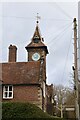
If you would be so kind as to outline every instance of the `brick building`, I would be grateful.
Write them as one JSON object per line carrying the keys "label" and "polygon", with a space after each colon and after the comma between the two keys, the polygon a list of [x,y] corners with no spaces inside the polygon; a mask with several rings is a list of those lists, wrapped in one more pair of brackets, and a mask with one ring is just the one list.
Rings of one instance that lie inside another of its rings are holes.
{"label": "brick building", "polygon": [[47,97],[46,95],[47,99],[47,105],[46,110],[48,113],[49,114],[54,115],[54,109],[53,108],[55,103],[53,93],[53,84],[49,85],[47,85]]}
{"label": "brick building", "polygon": [[2,93],[3,91],[2,98],[3,98],[2,100],[3,102],[7,101],[12,102],[30,102],[35,104],[45,111],[47,110],[47,104],[48,100],[47,99],[48,93],[49,93],[47,88],[48,88],[46,84],[46,57],[48,53],[48,51],[47,46],[43,43],[43,39],[40,34],[39,25],[38,27],[38,22],[37,20],[36,28],[32,38],[30,44],[29,44],[25,47],[28,53],[28,61],[26,62],[16,62],[17,56],[17,47],[14,45],[10,45],[9,48],[9,57],[8,62],[4,63],[2,63],[2,87],[3,85]]}

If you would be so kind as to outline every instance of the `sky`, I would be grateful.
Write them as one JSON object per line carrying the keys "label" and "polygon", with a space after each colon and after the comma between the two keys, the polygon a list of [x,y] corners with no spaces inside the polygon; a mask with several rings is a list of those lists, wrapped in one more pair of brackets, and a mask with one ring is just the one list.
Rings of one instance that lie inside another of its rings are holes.
{"label": "sky", "polygon": [[[60,2],[62,1],[56,2],[48,2],[50,1],[42,2],[5,2],[5,0],[4,1],[3,3],[0,3],[0,12],[0,20],[2,23],[0,21],[0,27],[2,24],[2,27],[0,28],[0,32],[2,32],[0,36],[1,47],[2,51],[2,57],[0,53],[0,62],[7,62],[8,60],[8,48],[10,44],[16,45],[18,49],[17,58],[17,62],[23,62],[27,61],[27,53],[25,49],[25,47],[30,42],[35,30],[36,24],[36,16],[38,12],[41,18],[39,21],[39,26],[42,37],[44,37],[44,42],[48,47],[49,53],[47,56],[47,83],[50,84],[57,85],[61,84],[65,86],[71,86],[72,84],[72,66],[74,62],[73,59],[73,34],[73,19],[75,16],[78,20],[78,2],[74,0],[70,2]],[[2,38],[1,36],[2,34]]]}

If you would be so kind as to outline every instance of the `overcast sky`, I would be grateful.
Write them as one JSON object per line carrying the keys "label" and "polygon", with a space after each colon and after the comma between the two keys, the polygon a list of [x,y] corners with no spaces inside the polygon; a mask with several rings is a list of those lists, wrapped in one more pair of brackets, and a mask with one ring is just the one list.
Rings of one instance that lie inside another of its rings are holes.
{"label": "overcast sky", "polygon": [[[41,34],[44,38],[44,42],[48,47],[49,53],[47,56],[47,83],[50,84],[52,83],[57,85],[58,84],[62,84],[67,86],[71,86],[71,81],[72,79],[71,74],[72,72],[73,58],[73,19],[74,17],[78,18],[78,2],[77,2],[74,0],[72,1],[74,2],[37,2],[29,2],[14,2],[12,3],[8,2],[2,3],[2,11],[0,14],[0,21],[2,20],[3,22],[2,27],[3,31],[2,40],[2,59],[0,59],[0,61],[7,62],[8,60],[8,46],[11,44],[13,44],[17,46],[18,50],[17,61],[21,61],[22,62],[27,61],[25,46],[30,42],[34,32],[36,24],[36,16],[38,12],[41,18],[39,23],[39,27],[41,32]],[[0,5],[1,7],[1,3]]]}

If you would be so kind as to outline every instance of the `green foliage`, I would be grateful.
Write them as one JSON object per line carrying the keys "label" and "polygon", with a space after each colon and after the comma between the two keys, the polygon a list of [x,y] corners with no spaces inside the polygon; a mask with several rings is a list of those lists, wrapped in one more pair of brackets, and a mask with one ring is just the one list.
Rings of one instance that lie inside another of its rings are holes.
{"label": "green foliage", "polygon": [[2,114],[3,118],[40,118],[43,117],[41,118],[51,117],[46,113],[45,113],[41,110],[39,110],[41,109],[32,104],[28,103],[14,103],[10,102],[12,103],[3,103],[2,111],[3,115]]}
{"label": "green foliage", "polygon": [[51,116],[46,113],[44,113],[41,109],[34,105],[29,103],[15,103],[9,102],[5,103],[5,101],[2,105],[2,120],[12,120],[10,119],[15,120],[19,120],[17,119],[21,120],[20,119],[26,120],[25,119],[29,120],[28,119],[30,120],[31,119],[37,120],[35,119],[39,120],[39,118],[42,120],[47,120],[45,119],[50,120],[63,120],[59,118],[55,118]]}

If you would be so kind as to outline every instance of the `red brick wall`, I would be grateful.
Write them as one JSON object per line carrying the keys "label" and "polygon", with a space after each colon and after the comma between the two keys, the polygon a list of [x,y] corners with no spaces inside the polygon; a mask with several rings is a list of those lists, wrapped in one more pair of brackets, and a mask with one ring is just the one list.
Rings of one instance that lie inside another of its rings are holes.
{"label": "red brick wall", "polygon": [[9,49],[8,62],[16,62],[16,61],[17,53],[16,55],[17,51],[17,47],[13,45],[11,45],[10,44]]}
{"label": "red brick wall", "polygon": [[33,49],[29,49],[28,56],[28,61],[34,61],[32,59],[32,55],[36,52],[40,54],[41,57],[44,50],[45,56],[44,54],[45,60],[46,58],[46,53],[45,53],[44,49],[39,48],[35,48]]}
{"label": "red brick wall", "polygon": [[9,99],[11,100],[7,99],[9,100],[3,99],[3,101],[7,101],[18,102],[30,102],[34,103],[38,102],[38,87],[36,86],[13,86],[13,99]]}

